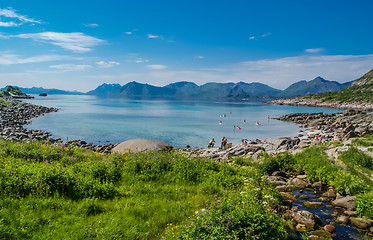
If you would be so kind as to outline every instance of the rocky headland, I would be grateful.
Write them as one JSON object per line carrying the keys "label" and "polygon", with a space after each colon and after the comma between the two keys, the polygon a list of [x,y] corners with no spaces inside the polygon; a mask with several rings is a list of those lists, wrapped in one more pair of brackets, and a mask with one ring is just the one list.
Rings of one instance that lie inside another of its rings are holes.
{"label": "rocky headland", "polygon": [[[53,138],[51,133],[40,130],[27,130],[24,126],[30,123],[31,119],[41,116],[45,114],[58,111],[58,109],[36,105],[17,100],[12,97],[2,97],[2,104],[0,107],[0,138],[12,141],[23,141],[27,142],[36,141],[42,141],[49,142],[53,144],[62,144],[62,140],[59,138]],[[115,144],[94,145],[81,140],[75,140],[64,143],[66,145],[81,147],[102,153],[109,153],[111,149],[115,147]]]}
{"label": "rocky headland", "polygon": [[355,102],[332,101],[327,101],[316,99],[299,97],[295,98],[279,99],[266,102],[269,104],[279,105],[292,106],[318,107],[321,108],[344,109],[350,109],[364,111],[372,111],[373,109],[373,103]]}

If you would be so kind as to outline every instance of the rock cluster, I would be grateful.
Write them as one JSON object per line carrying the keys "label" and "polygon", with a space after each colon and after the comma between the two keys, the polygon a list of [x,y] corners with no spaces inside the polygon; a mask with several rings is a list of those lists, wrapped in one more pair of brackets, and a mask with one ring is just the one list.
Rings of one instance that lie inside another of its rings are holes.
{"label": "rock cluster", "polygon": [[[14,141],[24,141],[28,142],[33,141],[44,141],[52,143],[60,143],[63,141],[57,137],[57,139],[50,137],[53,135],[48,132],[40,130],[29,130],[23,127],[24,125],[29,124],[31,119],[38,117],[47,113],[59,111],[57,108],[52,108],[40,106],[9,98],[7,98],[8,104],[0,107],[0,138],[7,140]],[[84,148],[92,150],[98,152],[106,154],[110,152],[116,145],[112,144],[94,145],[81,140],[75,140],[64,143],[68,146],[75,146]]]}
{"label": "rock cluster", "polygon": [[[244,145],[239,145],[226,149],[213,148],[203,149],[183,149],[192,157],[202,157],[211,158],[217,161],[227,160],[231,157],[239,156],[244,157],[251,157],[256,161],[261,152],[266,152],[269,154],[276,154],[284,152],[296,153],[304,148],[308,147],[316,142],[325,141],[331,141],[335,140],[346,141],[352,138],[359,137],[365,134],[373,134],[373,117],[371,114],[353,110],[347,110],[340,113],[325,114],[323,113],[295,113],[276,118],[277,120],[294,122],[303,126],[303,128],[296,137],[283,137],[275,139],[269,139],[262,141],[257,139]],[[340,152],[348,149],[348,147],[338,147],[328,150],[328,154],[332,155],[336,155]],[[369,149],[360,149],[369,153]]]}
{"label": "rock cluster", "polygon": [[283,121],[288,121],[303,125],[305,127],[311,127],[315,131],[309,131],[307,136],[316,138],[318,134],[325,136],[329,139],[340,140],[346,140],[353,137],[358,137],[367,134],[373,134],[373,118],[372,114],[360,111],[354,110],[346,110],[345,112],[339,113],[323,114],[325,113],[297,113],[285,115],[275,119]]}
{"label": "rock cluster", "polygon": [[333,225],[333,223],[323,226],[323,230],[318,230],[322,227],[322,223],[319,217],[310,210],[302,210],[297,207],[292,206],[294,202],[298,201],[298,198],[305,198],[304,195],[297,195],[293,193],[297,188],[301,194],[305,190],[320,194],[319,201],[304,201],[303,204],[307,209],[321,208],[325,207],[323,202],[331,203],[338,210],[336,216],[334,216],[334,221],[341,224],[347,224],[350,222],[357,228],[364,231],[371,231],[370,229],[373,225],[373,220],[366,217],[356,217],[357,214],[356,209],[355,196],[343,196],[337,193],[332,187],[328,186],[321,182],[312,183],[308,182],[305,175],[292,176],[288,173],[275,171],[271,176],[262,177],[272,184],[273,184],[283,197],[283,201],[279,209],[279,210],[286,219],[290,219],[293,223],[295,230],[301,232],[307,232],[311,235],[306,239],[332,239],[336,229]]}
{"label": "rock cluster", "polygon": [[42,140],[46,141],[57,142],[59,139],[50,139],[51,134],[40,130],[28,130],[23,127],[26,124],[28,124],[30,119],[40,116],[46,113],[55,112],[59,110],[55,108],[50,108],[31,104],[16,100],[9,101],[9,106],[5,106],[1,107],[0,112],[0,137],[7,140],[11,140],[15,141],[22,140],[27,141],[38,140],[38,141]]}

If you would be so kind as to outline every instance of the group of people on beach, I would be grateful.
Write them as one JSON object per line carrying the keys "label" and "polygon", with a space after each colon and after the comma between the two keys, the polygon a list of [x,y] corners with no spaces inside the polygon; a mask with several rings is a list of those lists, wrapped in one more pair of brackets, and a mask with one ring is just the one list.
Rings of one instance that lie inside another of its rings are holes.
{"label": "group of people on beach", "polygon": [[[220,149],[225,149],[228,141],[226,137],[225,139],[224,135],[221,141],[221,145]],[[214,147],[216,140],[215,142],[214,138],[212,138],[209,143],[208,146],[208,148],[210,148]]]}

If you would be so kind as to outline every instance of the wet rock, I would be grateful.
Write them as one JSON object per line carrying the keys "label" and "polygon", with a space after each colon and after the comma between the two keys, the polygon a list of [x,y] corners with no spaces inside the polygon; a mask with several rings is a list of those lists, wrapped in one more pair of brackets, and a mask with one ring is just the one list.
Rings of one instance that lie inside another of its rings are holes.
{"label": "wet rock", "polygon": [[361,218],[355,217],[351,217],[350,220],[353,225],[361,229],[367,229],[371,227],[373,223],[373,221],[370,219],[365,217]]}
{"label": "wet rock", "polygon": [[297,224],[295,228],[297,231],[303,232],[307,231],[307,229],[306,225],[302,224]]}
{"label": "wet rock", "polygon": [[301,195],[300,198],[303,199],[308,199],[311,198],[307,195]]}
{"label": "wet rock", "polygon": [[289,192],[280,192],[280,193],[282,196],[284,200],[288,200],[292,201],[292,202],[297,200],[297,198],[293,193]]}
{"label": "wet rock", "polygon": [[290,180],[290,184],[295,186],[299,188],[304,188],[309,184],[303,180],[298,178],[293,178],[295,179]]}
{"label": "wet rock", "polygon": [[312,184],[313,189],[314,188],[320,190],[322,189],[323,185],[321,181],[319,181]]}
{"label": "wet rock", "polygon": [[328,191],[322,194],[323,197],[334,198],[336,197],[336,195],[334,191],[334,190],[329,188]]}
{"label": "wet rock", "polygon": [[312,209],[317,208],[322,206],[322,202],[313,202],[305,201],[307,202],[303,202],[303,205],[307,208]]}
{"label": "wet rock", "polygon": [[351,211],[347,210],[343,212],[344,214],[351,217],[352,216],[357,216],[357,212],[355,211]]}
{"label": "wet rock", "polygon": [[349,217],[347,216],[341,215],[343,216],[338,216],[336,220],[336,222],[342,224],[346,224],[344,225],[348,224],[349,220]]}
{"label": "wet rock", "polygon": [[350,210],[354,210],[356,209],[355,196],[346,196],[348,197],[343,197],[335,200],[333,201],[332,202],[333,205],[336,206],[342,207]]}
{"label": "wet rock", "polygon": [[286,179],[280,176],[268,176],[267,178],[268,182],[269,182],[274,185],[277,186],[284,185],[288,183],[284,180]]}
{"label": "wet rock", "polygon": [[301,210],[301,211],[294,212],[292,215],[293,219],[299,224],[303,224],[305,225],[307,230],[311,230],[315,229],[315,227],[321,224],[321,222],[318,216],[310,212],[305,210]]}
{"label": "wet rock", "polygon": [[311,231],[309,236],[308,236],[307,240],[332,240],[334,235],[330,233],[323,230],[317,230],[315,231]]}
{"label": "wet rock", "polygon": [[324,230],[330,233],[333,233],[337,230],[336,229],[333,225],[325,225],[324,228]]}

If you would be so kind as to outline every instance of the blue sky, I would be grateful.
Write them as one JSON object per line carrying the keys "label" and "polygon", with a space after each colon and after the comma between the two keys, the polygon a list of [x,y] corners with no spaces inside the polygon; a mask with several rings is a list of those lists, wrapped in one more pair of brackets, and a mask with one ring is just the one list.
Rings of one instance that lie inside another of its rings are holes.
{"label": "blue sky", "polygon": [[299,80],[310,80],[318,76],[341,82],[354,80],[373,68],[373,33],[372,29],[373,17],[373,1],[369,0],[348,1],[344,0],[316,0],[312,1],[300,0],[269,0],[257,1],[245,0],[229,1],[191,0],[187,1],[177,0],[98,1],[74,0],[55,1],[4,0],[0,1],[0,86],[15,85],[26,87],[38,86],[71,90],[88,91],[103,83],[118,83],[123,85],[131,81],[136,81],[161,86],[178,81],[192,81],[198,84],[209,82],[261,82],[276,88],[282,89]]}

